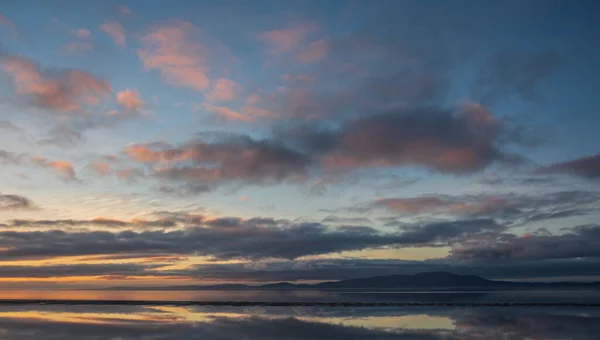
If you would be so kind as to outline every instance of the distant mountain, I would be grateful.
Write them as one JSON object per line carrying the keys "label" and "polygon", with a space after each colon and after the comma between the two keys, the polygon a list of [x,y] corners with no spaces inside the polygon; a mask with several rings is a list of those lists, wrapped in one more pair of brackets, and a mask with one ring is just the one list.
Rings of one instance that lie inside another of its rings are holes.
{"label": "distant mountain", "polygon": [[393,290],[492,290],[537,289],[558,289],[577,288],[600,289],[600,282],[583,283],[577,282],[559,282],[551,283],[529,282],[520,282],[489,280],[475,275],[461,275],[440,271],[438,272],[427,272],[410,275],[393,275],[325,282],[314,284],[298,284],[283,282],[256,286],[239,284],[175,286],[161,287],[113,287],[107,289],[118,290],[237,290],[296,290],[301,289],[324,290],[363,290],[370,289]]}
{"label": "distant mountain", "polygon": [[397,275],[381,276],[366,278],[362,278],[330,282],[326,282],[313,285],[316,288],[334,289],[343,288],[416,288],[461,287],[485,287],[496,284],[497,282],[489,280],[473,275],[460,275],[444,272],[427,272],[411,275]]}

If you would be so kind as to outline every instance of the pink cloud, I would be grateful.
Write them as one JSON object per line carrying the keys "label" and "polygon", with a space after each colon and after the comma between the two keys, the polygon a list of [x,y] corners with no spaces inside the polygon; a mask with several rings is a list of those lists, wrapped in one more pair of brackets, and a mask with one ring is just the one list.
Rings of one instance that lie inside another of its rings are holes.
{"label": "pink cloud", "polygon": [[260,96],[256,94],[252,94],[246,97],[246,103],[252,105],[250,104],[255,104],[259,102],[260,100]]}
{"label": "pink cloud", "polygon": [[102,176],[107,176],[111,174],[112,172],[112,167],[109,163],[103,162],[94,162],[89,165],[89,168],[98,174]]}
{"label": "pink cloud", "polygon": [[72,31],[71,29],[71,34],[76,37],[83,39],[87,39],[91,38],[92,34],[88,29],[73,29]]}
{"label": "pink cloud", "polygon": [[225,78],[220,78],[214,81],[212,90],[208,93],[206,98],[211,101],[231,101],[237,97],[237,88],[240,86],[235,82]]}
{"label": "pink cloud", "polygon": [[72,163],[65,161],[52,161],[44,157],[40,156],[36,156],[32,158],[32,162],[42,167],[50,169],[60,178],[67,181],[71,181],[76,180],[76,175]]}
{"label": "pink cloud", "polygon": [[117,94],[117,98],[119,105],[123,106],[126,110],[130,111],[137,110],[143,108],[144,104],[140,99],[137,91],[128,89],[121,91]]}
{"label": "pink cloud", "polygon": [[269,53],[274,55],[291,52],[293,50],[306,39],[308,35],[317,30],[318,26],[314,23],[304,23],[300,24],[294,24],[282,29],[267,31],[260,34],[260,39],[266,42],[270,47],[268,51]]}
{"label": "pink cloud", "polygon": [[244,106],[241,110],[242,113],[246,115],[255,116],[270,117],[274,117],[278,115],[274,112],[269,110],[263,109],[258,108],[250,106]]}
{"label": "pink cloud", "polygon": [[328,47],[327,43],[323,40],[319,40],[311,43],[307,48],[307,49],[301,52],[296,55],[296,59],[298,62],[307,63],[315,62],[322,59],[327,55],[328,51]]}
{"label": "pink cloud", "polygon": [[5,15],[0,14],[0,27],[3,26],[7,28],[13,35],[14,36],[18,36],[18,32],[16,26],[11,20],[4,16]]}
{"label": "pink cloud", "polygon": [[113,21],[109,22],[106,22],[100,26],[100,30],[110,35],[116,45],[124,45],[125,43],[125,34],[122,25],[117,22]]}
{"label": "pink cloud", "polygon": [[132,13],[131,9],[125,6],[122,5],[117,7],[117,11],[122,14],[132,14]]}
{"label": "pink cloud", "polygon": [[190,39],[191,35],[197,31],[196,26],[184,21],[177,21],[153,27],[149,32],[142,37],[143,48],[138,49],[138,56],[146,70],[158,70],[161,74],[167,83],[175,86],[188,87],[198,91],[203,91],[209,87],[210,82],[206,74],[209,70],[205,58],[207,51],[205,47],[200,43],[194,42]]}
{"label": "pink cloud", "polygon": [[227,107],[221,106],[216,106],[209,104],[205,104],[204,107],[210,112],[224,118],[228,120],[233,120],[252,121],[253,118],[231,109]]}
{"label": "pink cloud", "polygon": [[136,183],[138,179],[145,177],[145,176],[142,170],[135,168],[124,168],[126,169],[122,169],[118,170],[116,174],[118,179],[125,182],[130,183]]}
{"label": "pink cloud", "polygon": [[51,70],[54,72],[42,72],[37,65],[25,58],[15,55],[10,55],[3,60],[3,68],[12,77],[17,93],[30,97],[37,106],[44,108],[69,112],[81,110],[83,105],[95,105],[100,103],[101,99],[111,94],[111,87],[109,83],[82,71],[69,69],[61,70]]}

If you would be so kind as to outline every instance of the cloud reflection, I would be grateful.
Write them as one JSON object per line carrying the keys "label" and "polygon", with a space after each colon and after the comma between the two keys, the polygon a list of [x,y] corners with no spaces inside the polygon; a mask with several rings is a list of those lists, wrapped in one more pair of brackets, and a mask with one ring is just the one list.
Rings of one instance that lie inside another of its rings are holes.
{"label": "cloud reflection", "polygon": [[444,308],[361,308],[357,309],[304,307],[291,309],[274,307],[260,308],[206,307],[199,306],[191,307],[158,306],[150,307],[128,306],[2,306],[0,310],[0,333],[4,339],[71,339],[76,334],[78,339],[261,339],[485,339],[528,338],[561,339],[591,339],[600,329],[600,312],[588,309],[567,309],[507,308],[448,309]]}

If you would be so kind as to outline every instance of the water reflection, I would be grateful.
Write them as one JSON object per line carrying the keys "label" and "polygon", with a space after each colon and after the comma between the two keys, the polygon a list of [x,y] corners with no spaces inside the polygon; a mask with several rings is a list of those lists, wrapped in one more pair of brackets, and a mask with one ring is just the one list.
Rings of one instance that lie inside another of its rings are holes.
{"label": "water reflection", "polygon": [[262,301],[277,302],[309,302],[313,301],[328,302],[389,302],[412,303],[536,303],[540,302],[549,303],[600,303],[600,291],[526,291],[462,292],[392,292],[337,291],[297,290],[229,290],[225,291],[213,290],[196,290],[192,291],[170,290],[136,290],[118,291],[104,290],[90,291],[14,290],[0,290],[0,300],[11,299],[36,300],[34,299],[63,300],[92,300],[96,301],[107,300],[142,301],[229,301],[252,302]]}
{"label": "water reflection", "polygon": [[526,338],[547,339],[596,339],[600,329],[600,310],[593,308],[450,308],[353,308],[271,307],[255,308],[194,306],[190,307],[160,306],[145,307],[131,306],[56,306],[0,306],[0,338],[9,340],[68,339],[119,339],[123,340],[142,339],[154,340],[171,339],[244,339],[248,340],[293,339],[297,340],[320,339],[516,339]]}

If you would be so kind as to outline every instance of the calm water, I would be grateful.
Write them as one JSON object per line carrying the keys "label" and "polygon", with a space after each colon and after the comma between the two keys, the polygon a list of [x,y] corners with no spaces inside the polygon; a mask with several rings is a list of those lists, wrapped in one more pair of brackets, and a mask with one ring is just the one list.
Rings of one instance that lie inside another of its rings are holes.
{"label": "calm water", "polygon": [[600,332],[600,308],[538,308],[534,307],[454,308],[437,307],[385,308],[313,308],[309,307],[287,308],[274,307],[260,308],[227,307],[119,306],[105,306],[25,305],[21,306],[0,306],[0,339],[11,340],[71,339],[90,340],[110,339],[119,340],[203,339],[208,340],[270,340],[281,339],[302,340],[349,339],[380,340],[403,339],[573,339],[597,339]]}
{"label": "calm water", "polygon": [[171,301],[208,301],[303,302],[365,302],[450,303],[537,303],[541,302],[550,303],[600,303],[600,291],[584,292],[580,291],[568,292],[561,291],[549,292],[517,292],[513,291],[509,292],[354,292],[306,291],[214,291],[130,291],[32,291],[0,290],[0,300],[11,299],[46,299],[69,300],[121,300],[134,301],[148,300]]}

